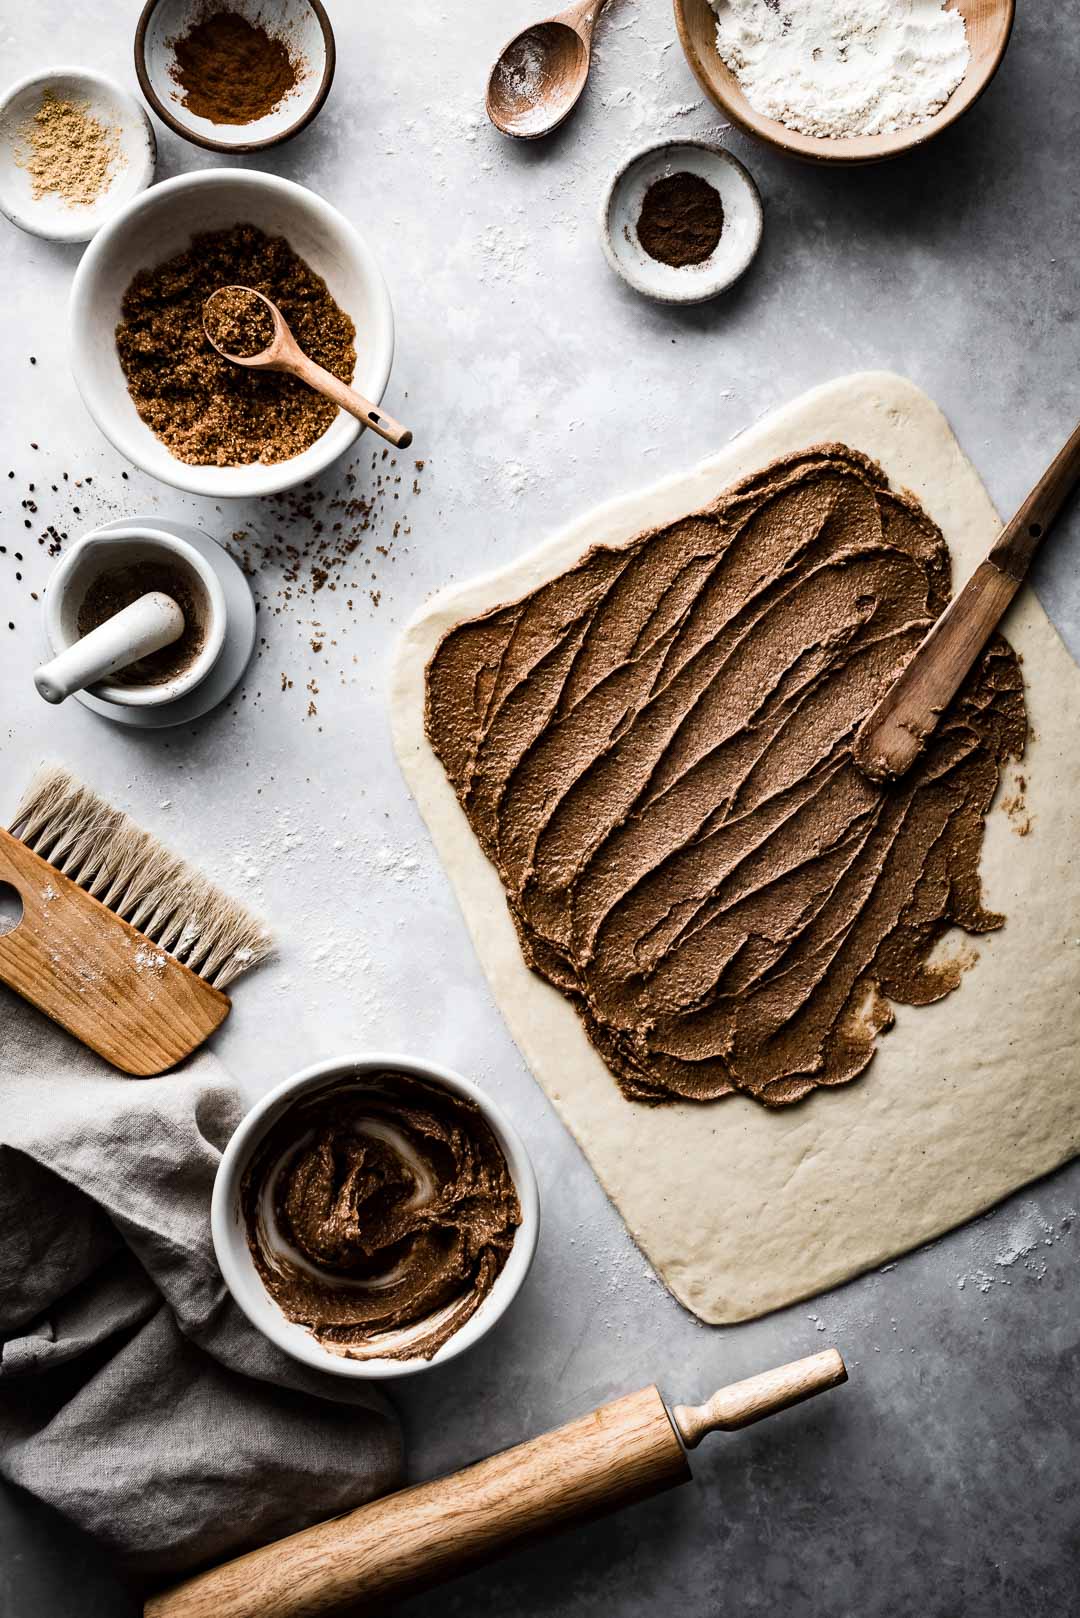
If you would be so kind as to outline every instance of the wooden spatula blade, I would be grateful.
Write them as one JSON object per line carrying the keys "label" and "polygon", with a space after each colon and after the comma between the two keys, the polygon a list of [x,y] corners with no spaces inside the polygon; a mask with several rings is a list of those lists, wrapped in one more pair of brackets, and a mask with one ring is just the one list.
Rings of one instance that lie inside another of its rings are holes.
{"label": "wooden spatula blade", "polygon": [[852,749],[857,766],[871,779],[882,783],[899,779],[914,765],[1019,588],[1043,539],[1080,477],[1080,429],[1079,425],[965,586],[939,618],[904,669],[862,723]]}

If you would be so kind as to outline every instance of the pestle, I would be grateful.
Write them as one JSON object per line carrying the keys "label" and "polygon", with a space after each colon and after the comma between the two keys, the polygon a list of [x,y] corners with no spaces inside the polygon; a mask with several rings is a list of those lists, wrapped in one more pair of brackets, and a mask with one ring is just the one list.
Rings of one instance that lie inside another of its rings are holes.
{"label": "pestle", "polygon": [[38,691],[49,703],[58,704],[75,691],[91,686],[119,670],[178,640],[185,630],[184,618],[176,602],[164,593],[153,591],[140,597],[36,670],[33,680]]}

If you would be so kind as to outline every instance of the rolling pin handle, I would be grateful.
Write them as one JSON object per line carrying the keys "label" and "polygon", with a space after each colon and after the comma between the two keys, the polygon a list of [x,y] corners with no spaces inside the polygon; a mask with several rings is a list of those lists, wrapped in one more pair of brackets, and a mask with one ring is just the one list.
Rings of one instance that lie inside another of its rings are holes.
{"label": "rolling pin handle", "polygon": [[718,1430],[737,1430],[847,1381],[847,1371],[840,1353],[834,1347],[820,1353],[785,1365],[723,1388],[700,1406],[675,1406],[671,1412],[672,1423],[688,1449],[694,1449],[708,1433]]}

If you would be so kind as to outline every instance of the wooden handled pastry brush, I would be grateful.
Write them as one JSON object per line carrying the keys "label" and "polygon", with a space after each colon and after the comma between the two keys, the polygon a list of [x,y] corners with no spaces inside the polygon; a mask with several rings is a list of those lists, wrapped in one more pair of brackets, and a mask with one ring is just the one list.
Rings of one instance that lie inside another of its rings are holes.
{"label": "wooden handled pastry brush", "polygon": [[59,768],[39,774],[18,809],[10,832],[0,827],[0,892],[13,887],[21,904],[21,919],[0,937],[0,979],[121,1071],[138,1077],[163,1073],[197,1048],[222,1023],[232,1005],[223,988],[269,952],[270,936],[250,914],[129,819]]}
{"label": "wooden handled pastry brush", "polygon": [[872,781],[887,782],[901,778],[923,753],[939,722],[1017,592],[1046,533],[1080,477],[1080,425],[997,540],[988,555],[934,625],[909,662],[860,726],[852,751],[857,765]]}
{"label": "wooden handled pastry brush", "polygon": [[623,1397],[562,1428],[487,1459],[449,1477],[405,1489],[199,1575],[148,1600],[144,1618],[361,1618],[563,1528],[581,1524],[690,1480],[687,1454],[708,1432],[741,1428],[847,1380],[841,1354],[832,1349],[723,1388],[702,1406],[668,1408],[655,1385]]}

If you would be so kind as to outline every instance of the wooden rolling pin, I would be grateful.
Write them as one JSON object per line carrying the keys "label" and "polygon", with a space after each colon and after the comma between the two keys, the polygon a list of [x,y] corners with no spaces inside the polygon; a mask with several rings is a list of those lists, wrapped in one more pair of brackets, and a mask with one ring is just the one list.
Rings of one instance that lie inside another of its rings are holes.
{"label": "wooden rolling pin", "polygon": [[909,662],[860,726],[852,751],[857,765],[871,779],[882,783],[897,780],[914,765],[1023,582],[1035,554],[1058,513],[1080,478],[1080,425],[1006,527],[987,556],[931,628]]}
{"label": "wooden rolling pin", "polygon": [[144,1618],[321,1618],[344,1613],[360,1618],[560,1529],[585,1522],[691,1479],[686,1455],[708,1432],[741,1428],[847,1380],[841,1354],[831,1349],[721,1389],[702,1406],[675,1406],[670,1413],[654,1385],[603,1406],[567,1426],[489,1458],[451,1476],[400,1491],[194,1577],[146,1602]]}

